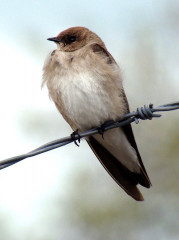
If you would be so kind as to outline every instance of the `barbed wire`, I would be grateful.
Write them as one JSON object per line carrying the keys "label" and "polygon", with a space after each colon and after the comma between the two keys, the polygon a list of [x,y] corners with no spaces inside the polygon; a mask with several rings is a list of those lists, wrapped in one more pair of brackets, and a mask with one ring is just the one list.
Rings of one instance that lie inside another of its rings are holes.
{"label": "barbed wire", "polygon": [[77,141],[80,142],[80,139],[100,133],[102,134],[108,130],[115,128],[121,127],[131,123],[134,122],[137,124],[139,123],[139,119],[144,120],[150,120],[153,118],[157,118],[161,117],[161,114],[155,114],[155,112],[169,111],[179,109],[179,102],[174,102],[176,103],[172,103],[159,106],[156,108],[153,107],[153,104],[149,104],[149,106],[145,105],[142,107],[137,108],[137,110],[131,113],[127,113],[121,118],[116,121],[110,121],[103,124],[102,126],[93,128],[84,132],[79,134],[78,131],[76,131],[68,137],[66,137],[49,142],[27,153],[0,161],[0,170],[10,166],[14,164],[27,158],[32,157],[39,154],[64,146],[73,142],[75,142],[75,144],[79,146],[77,142]]}

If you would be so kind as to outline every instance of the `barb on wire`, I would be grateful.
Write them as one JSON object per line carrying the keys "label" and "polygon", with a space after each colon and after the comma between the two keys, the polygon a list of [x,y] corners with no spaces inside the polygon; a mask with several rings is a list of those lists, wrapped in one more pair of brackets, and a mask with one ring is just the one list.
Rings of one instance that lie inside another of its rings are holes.
{"label": "barb on wire", "polygon": [[149,106],[145,105],[142,107],[137,108],[137,110],[131,113],[126,114],[121,118],[115,122],[114,121],[110,121],[104,124],[100,127],[96,127],[84,132],[79,134],[76,130],[71,136],[62,138],[45,144],[34,150],[27,153],[0,161],[0,170],[4,168],[8,167],[22,160],[51,150],[60,147],[64,146],[72,142],[75,142],[80,140],[80,139],[100,133],[101,131],[104,132],[113,128],[121,127],[130,123],[134,122],[137,124],[139,123],[139,119],[145,120],[155,118],[161,117],[161,114],[155,114],[155,112],[168,111],[179,109],[179,102],[174,102],[176,103],[167,104],[159,106],[156,108],[153,107],[153,104],[149,104]]}

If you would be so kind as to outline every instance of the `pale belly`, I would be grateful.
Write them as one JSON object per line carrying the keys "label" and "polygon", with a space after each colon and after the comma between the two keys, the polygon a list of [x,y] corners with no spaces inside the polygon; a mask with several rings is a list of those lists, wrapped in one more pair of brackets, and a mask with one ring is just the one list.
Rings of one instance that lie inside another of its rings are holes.
{"label": "pale belly", "polygon": [[78,74],[68,75],[64,77],[60,80],[60,84],[61,100],[65,110],[66,114],[75,124],[76,128],[83,129],[88,129],[92,127],[99,126],[106,121],[115,118],[114,108],[114,104],[111,99],[108,93],[104,88],[102,82],[106,80],[100,80],[85,72],[82,74]]}

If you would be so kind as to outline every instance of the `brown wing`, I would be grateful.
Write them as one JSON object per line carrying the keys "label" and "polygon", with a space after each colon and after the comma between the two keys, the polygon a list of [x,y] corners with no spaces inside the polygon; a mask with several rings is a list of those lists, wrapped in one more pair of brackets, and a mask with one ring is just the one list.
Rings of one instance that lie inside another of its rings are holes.
{"label": "brown wing", "polygon": [[[139,183],[144,186],[148,188],[149,188],[151,184],[148,176],[144,166],[136,144],[131,125],[129,124],[123,127],[122,128],[122,129],[131,145],[135,150],[136,151],[139,163],[140,163],[141,171],[140,173],[134,173],[129,170],[117,159],[103,146],[93,137],[89,137],[88,143],[92,149],[103,166],[118,184],[131,196],[135,199],[138,200],[143,200],[143,196],[142,195],[136,186]],[[103,55],[103,57],[106,56],[108,65],[109,64],[116,64],[115,60],[113,58],[109,52],[104,48],[97,44],[93,44],[92,47],[93,52]],[[129,113],[129,108],[126,96],[125,95],[124,90],[123,92],[123,96],[126,102],[127,110]]]}
{"label": "brown wing", "polygon": [[[143,163],[139,152],[138,149],[134,136],[132,129],[131,124],[129,124],[123,127],[122,128],[126,136],[132,147],[136,150],[139,162],[142,168],[142,169],[146,176],[148,180],[148,184],[146,184],[146,187],[150,187],[151,185],[151,183],[145,168]],[[108,64],[112,64],[113,63],[117,64],[113,57],[112,56],[107,50],[107,49],[102,47],[98,44],[93,44],[95,45],[92,45],[93,52],[94,52],[104,55],[108,58]],[[126,103],[127,111],[126,113],[129,113],[130,111],[128,102],[127,98],[123,89],[122,88],[122,93],[125,103]]]}
{"label": "brown wing", "polygon": [[89,145],[92,149],[98,159],[109,174],[116,182],[118,184],[125,190],[125,192],[138,201],[143,201],[144,199],[141,193],[137,187],[136,186],[138,183],[137,176],[122,165],[112,154],[97,141],[94,137],[90,137],[87,141]]}
{"label": "brown wing", "polygon": [[[148,181],[148,184],[146,186],[148,189],[151,185],[151,183],[145,168],[137,146],[134,136],[132,129],[132,128],[131,124],[129,124],[122,127],[122,128],[127,138],[131,145],[135,150],[137,154],[138,158],[140,164],[142,169],[146,176]],[[126,103],[127,108],[127,112],[130,112],[129,106],[126,95],[125,94],[124,89],[123,91],[123,96]]]}
{"label": "brown wing", "polygon": [[112,64],[113,63],[117,64],[113,57],[112,56],[107,50],[104,46],[104,48],[98,44],[93,44],[91,45],[93,52],[94,52],[102,55],[106,57],[108,61],[107,62],[108,64]]}

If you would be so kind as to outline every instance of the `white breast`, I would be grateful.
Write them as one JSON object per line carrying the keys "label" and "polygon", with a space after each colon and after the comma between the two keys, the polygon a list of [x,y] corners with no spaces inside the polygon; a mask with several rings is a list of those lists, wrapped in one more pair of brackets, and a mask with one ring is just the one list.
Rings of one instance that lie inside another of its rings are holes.
{"label": "white breast", "polygon": [[112,107],[110,101],[107,101],[109,98],[108,94],[100,84],[97,78],[87,71],[82,70],[80,74],[68,74],[61,79],[60,89],[61,93],[61,100],[65,107],[66,113],[76,124],[78,128],[83,128],[87,127],[88,128],[100,125],[104,122],[104,119],[110,119],[110,115]]}

